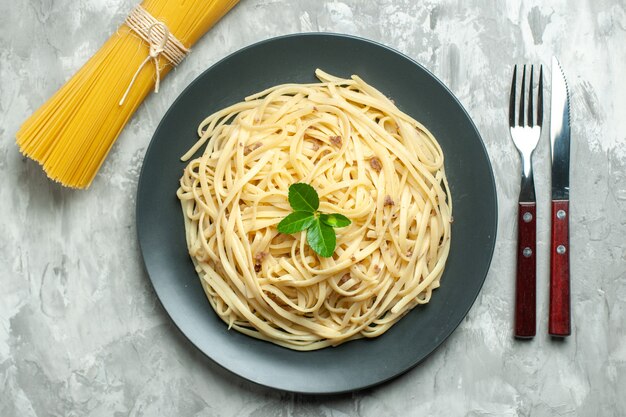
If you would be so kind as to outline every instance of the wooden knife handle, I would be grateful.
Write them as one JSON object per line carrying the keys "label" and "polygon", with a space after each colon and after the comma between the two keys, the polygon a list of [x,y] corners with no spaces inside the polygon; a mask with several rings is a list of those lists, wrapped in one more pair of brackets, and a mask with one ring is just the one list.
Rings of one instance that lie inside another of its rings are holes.
{"label": "wooden knife handle", "polygon": [[569,201],[565,200],[552,201],[552,216],[550,270],[551,271],[550,282],[549,334],[556,336],[569,336],[571,332],[570,305],[570,276],[569,253],[570,249],[569,240]]}
{"label": "wooden knife handle", "polygon": [[519,203],[518,208],[518,237],[517,260],[516,293],[515,316],[515,337],[522,338],[531,338],[535,336],[536,330],[536,203]]}

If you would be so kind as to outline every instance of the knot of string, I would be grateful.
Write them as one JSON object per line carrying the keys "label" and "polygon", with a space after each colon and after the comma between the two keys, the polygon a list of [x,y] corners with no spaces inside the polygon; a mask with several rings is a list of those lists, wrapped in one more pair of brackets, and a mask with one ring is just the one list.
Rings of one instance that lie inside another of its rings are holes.
{"label": "knot of string", "polygon": [[166,24],[156,19],[146,10],[141,5],[137,5],[126,18],[125,22],[129,28],[139,35],[143,40],[149,44],[149,53],[139,66],[132,78],[124,94],[119,103],[120,106],[124,103],[129,93],[139,74],[146,64],[151,60],[155,63],[155,67],[156,78],[154,91],[158,94],[160,83],[160,73],[159,58],[162,54],[172,65],[177,66],[184,58],[189,53],[189,49],[184,46],[176,37],[171,34]]}

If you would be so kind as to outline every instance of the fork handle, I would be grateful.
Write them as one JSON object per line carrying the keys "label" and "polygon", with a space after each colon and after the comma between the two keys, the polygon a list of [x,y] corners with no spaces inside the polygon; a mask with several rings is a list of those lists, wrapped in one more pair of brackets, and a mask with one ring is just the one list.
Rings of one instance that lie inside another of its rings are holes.
{"label": "fork handle", "polygon": [[564,337],[571,335],[570,304],[570,281],[569,252],[570,248],[569,241],[569,200],[552,200],[552,216],[550,270],[550,297],[549,320],[549,335]]}
{"label": "fork handle", "polygon": [[518,239],[517,262],[516,291],[515,316],[515,337],[520,338],[531,338],[535,336],[536,332],[536,202],[520,202],[518,206]]}

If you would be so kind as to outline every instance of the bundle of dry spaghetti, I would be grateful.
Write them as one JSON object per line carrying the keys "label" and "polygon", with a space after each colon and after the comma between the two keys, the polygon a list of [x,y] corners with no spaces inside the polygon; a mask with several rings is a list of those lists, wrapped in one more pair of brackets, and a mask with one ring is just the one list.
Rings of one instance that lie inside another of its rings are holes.
{"label": "bundle of dry spaghetti", "polygon": [[158,91],[160,79],[184,58],[193,44],[236,4],[239,0],[146,0],[134,8],[120,27],[94,56],[47,102],[25,121],[17,133],[17,143],[24,154],[40,163],[49,177],[69,187],[84,188],[89,186],[120,132],[135,111],[150,91]]}

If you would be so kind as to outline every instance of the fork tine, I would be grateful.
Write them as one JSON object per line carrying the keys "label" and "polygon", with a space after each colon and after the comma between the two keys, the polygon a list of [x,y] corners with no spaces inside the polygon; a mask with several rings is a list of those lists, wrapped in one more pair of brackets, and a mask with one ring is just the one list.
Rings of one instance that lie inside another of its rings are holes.
{"label": "fork tine", "polygon": [[533,107],[533,77],[534,67],[532,64],[530,70],[530,75],[528,95],[528,99],[529,103],[528,102],[527,118],[528,126],[532,127],[534,126]]}
{"label": "fork tine", "polygon": [[538,90],[538,97],[537,120],[537,125],[541,127],[542,126],[543,116],[543,75],[542,64],[540,67],[539,81]]}
{"label": "fork tine", "polygon": [[525,87],[526,65],[523,66],[522,84],[520,97],[519,110],[519,126],[524,126],[525,103],[525,94],[524,96],[525,88]]}
{"label": "fork tine", "polygon": [[510,127],[515,127],[515,113],[516,91],[516,81],[517,65],[515,65],[514,68],[511,87],[510,97],[509,120]]}

